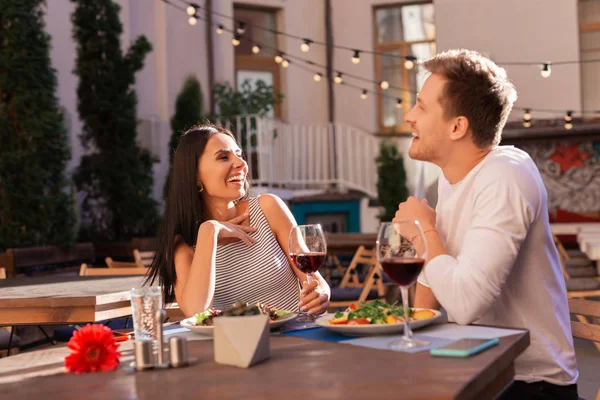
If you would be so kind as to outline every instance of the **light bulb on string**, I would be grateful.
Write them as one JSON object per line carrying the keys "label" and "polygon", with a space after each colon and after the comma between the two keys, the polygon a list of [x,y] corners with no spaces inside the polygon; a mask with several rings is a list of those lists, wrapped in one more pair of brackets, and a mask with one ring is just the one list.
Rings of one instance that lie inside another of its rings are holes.
{"label": "light bulb on string", "polygon": [[254,45],[252,48],[252,50],[253,54],[257,54],[261,51],[261,47],[258,45]]}
{"label": "light bulb on string", "polygon": [[186,12],[189,16],[195,16],[196,13],[199,6],[198,6],[194,4],[190,3],[191,4],[187,7]]}
{"label": "light bulb on string", "polygon": [[354,50],[354,53],[352,58],[351,59],[352,63],[355,64],[359,64],[360,62],[360,51],[358,50]]}
{"label": "light bulb on string", "polygon": [[284,68],[288,68],[290,64],[290,61],[286,59],[284,59],[281,64],[282,67]]}
{"label": "light bulb on string", "polygon": [[389,88],[389,82],[388,82],[384,80],[380,84],[381,89],[386,90]]}
{"label": "light bulb on string", "polygon": [[223,25],[218,25],[218,27],[216,28],[216,32],[219,36],[220,35],[223,33]]}
{"label": "light bulb on string", "polygon": [[531,127],[531,110],[526,108],[523,117],[523,125],[526,129],[527,128]]}
{"label": "light bulb on string", "polygon": [[303,39],[304,42],[301,44],[300,48],[302,52],[307,53],[310,49],[310,45],[312,42],[312,40],[308,39]]}
{"label": "light bulb on string", "polygon": [[193,26],[197,24],[197,20],[194,16],[190,16],[192,17],[189,17],[188,21],[189,25]]}
{"label": "light bulb on string", "polygon": [[236,30],[239,35],[243,35],[245,33],[246,29],[245,30],[246,24],[246,23],[242,21],[238,21],[238,28]]}
{"label": "light bulb on string", "polygon": [[546,78],[550,77],[551,73],[551,67],[550,63],[543,63],[542,66],[542,68],[540,72],[542,77]]}
{"label": "light bulb on string", "polygon": [[573,111],[567,111],[564,117],[565,123],[564,127],[565,127],[566,130],[571,130],[573,127],[573,122],[572,124],[573,117],[572,119]]}
{"label": "light bulb on string", "polygon": [[410,56],[410,55],[405,57],[406,59],[404,63],[404,67],[408,70],[412,70],[414,68],[416,59],[414,56]]}
{"label": "light bulb on string", "polygon": [[313,78],[314,81],[316,82],[320,82],[322,78],[322,75],[319,73],[315,73],[314,77]]}
{"label": "light bulb on string", "polygon": [[236,47],[240,45],[240,41],[241,39],[240,35],[236,34],[235,34],[232,40],[232,42],[233,46],[237,46]]}
{"label": "light bulb on string", "polygon": [[283,61],[283,53],[279,52],[274,58],[275,62],[278,64],[282,63]]}
{"label": "light bulb on string", "polygon": [[396,104],[396,108],[402,108],[402,100],[401,98],[397,98]]}
{"label": "light bulb on string", "polygon": [[342,73],[338,72],[336,76],[334,78],[334,82],[337,84],[341,84],[343,82]]}
{"label": "light bulb on string", "polygon": [[364,100],[367,99],[367,90],[363,89],[360,97]]}
{"label": "light bulb on string", "polygon": [[566,111],[564,118],[566,122],[571,122],[573,118],[572,119],[573,111]]}

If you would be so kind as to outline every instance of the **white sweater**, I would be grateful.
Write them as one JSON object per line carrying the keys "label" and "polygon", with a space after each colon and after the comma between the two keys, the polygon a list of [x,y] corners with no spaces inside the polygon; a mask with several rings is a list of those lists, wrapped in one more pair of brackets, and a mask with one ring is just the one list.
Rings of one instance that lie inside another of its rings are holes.
{"label": "white sweater", "polygon": [[530,382],[543,380],[553,384],[564,385],[576,382],[578,375],[571,331],[565,285],[558,254],[553,242],[548,219],[546,190],[538,170],[528,154],[511,146],[497,146],[461,182],[451,185],[442,175],[439,179],[437,213],[437,229],[449,255],[440,255],[429,261],[419,279],[420,283],[431,288],[435,296],[448,313],[450,320],[462,324],[474,324],[529,329],[531,346],[515,361],[516,380]]}

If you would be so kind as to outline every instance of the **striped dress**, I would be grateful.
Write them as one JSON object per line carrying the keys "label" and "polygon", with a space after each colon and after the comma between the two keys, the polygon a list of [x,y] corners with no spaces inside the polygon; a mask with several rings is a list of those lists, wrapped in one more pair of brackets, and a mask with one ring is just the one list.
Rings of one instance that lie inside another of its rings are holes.
{"label": "striped dress", "polygon": [[258,241],[249,247],[244,242],[238,241],[218,246],[216,254],[216,280],[213,307],[219,309],[225,309],[230,307],[237,301],[243,301],[253,303],[259,302],[271,305],[279,309],[292,310],[298,310],[300,287],[297,277],[293,271],[285,253],[281,248],[262,211],[257,197],[248,199],[250,225],[259,229],[249,235]]}

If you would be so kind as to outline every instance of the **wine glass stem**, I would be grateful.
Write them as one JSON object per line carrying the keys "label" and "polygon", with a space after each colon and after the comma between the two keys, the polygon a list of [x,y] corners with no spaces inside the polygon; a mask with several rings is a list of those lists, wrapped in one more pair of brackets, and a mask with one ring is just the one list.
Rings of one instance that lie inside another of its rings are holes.
{"label": "wine glass stem", "polygon": [[307,285],[311,285],[310,284],[312,281],[312,274],[307,273],[306,275],[306,279]]}
{"label": "wine glass stem", "polygon": [[410,314],[409,299],[408,288],[404,286],[400,286],[404,312],[404,335],[403,335],[406,340],[411,340],[412,332],[410,326]]}

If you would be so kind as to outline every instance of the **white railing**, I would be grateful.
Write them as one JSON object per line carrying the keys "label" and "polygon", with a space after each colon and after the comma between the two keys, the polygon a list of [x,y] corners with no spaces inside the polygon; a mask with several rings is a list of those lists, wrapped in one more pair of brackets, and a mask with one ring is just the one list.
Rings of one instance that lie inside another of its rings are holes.
{"label": "white railing", "polygon": [[373,197],[377,197],[377,169],[375,160],[379,152],[380,139],[366,132],[341,123],[302,125],[286,123],[275,119],[249,115],[236,117],[226,121],[219,121],[223,126],[233,132],[246,155],[253,184],[259,186],[299,189],[326,189],[335,187],[343,193],[349,189],[357,190]]}

